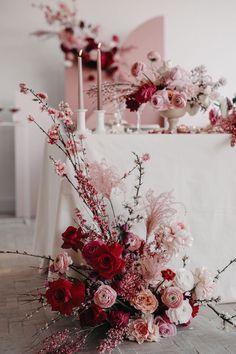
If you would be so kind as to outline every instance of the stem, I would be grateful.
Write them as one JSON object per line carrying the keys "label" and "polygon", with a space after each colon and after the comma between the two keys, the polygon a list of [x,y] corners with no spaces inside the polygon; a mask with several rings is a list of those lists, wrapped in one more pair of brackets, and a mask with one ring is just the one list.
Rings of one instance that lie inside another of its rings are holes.
{"label": "stem", "polygon": [[222,270],[218,270],[218,274],[214,277],[214,280],[218,280],[221,274],[227,270],[232,264],[236,263],[236,258],[235,258],[229,262]]}
{"label": "stem", "polygon": [[223,321],[228,323],[234,327],[236,326],[236,324],[231,320],[233,317],[228,318],[224,315],[226,314],[221,313],[215,309],[212,305],[208,304],[207,305],[217,316],[223,320]]}

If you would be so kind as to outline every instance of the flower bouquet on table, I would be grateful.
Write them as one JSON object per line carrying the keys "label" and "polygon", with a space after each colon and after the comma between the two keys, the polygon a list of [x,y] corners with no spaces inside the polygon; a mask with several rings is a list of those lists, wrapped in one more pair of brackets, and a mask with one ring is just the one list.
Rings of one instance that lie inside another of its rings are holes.
{"label": "flower bouquet on table", "polygon": [[[142,105],[147,103],[151,104],[153,108],[158,110],[163,117],[167,118],[172,128],[173,119],[176,119],[173,129],[175,128],[178,119],[186,113],[194,116],[200,109],[206,111],[210,105],[219,95],[218,90],[221,86],[225,85],[225,79],[221,77],[218,81],[214,81],[208,73],[206,69],[203,65],[197,67],[190,71],[186,70],[180,66],[172,66],[170,61],[163,61],[157,52],[151,52],[147,55],[149,62],[149,66],[142,62],[135,62],[131,68],[131,76],[135,79],[131,82],[107,83],[103,84],[104,96],[109,102],[114,96],[114,91],[120,100],[125,102],[126,108],[132,111],[138,111]],[[92,97],[95,93],[95,88],[91,88],[89,93]]]}
{"label": "flower bouquet on table", "polygon": [[[57,5],[54,9],[51,5],[43,5],[37,6],[43,11],[46,22],[50,26],[54,26],[54,30],[39,30],[32,33],[34,35],[38,37],[44,37],[48,38],[54,36],[58,37],[60,43],[60,47],[65,57],[65,65],[71,67],[73,63],[77,63],[77,60],[80,50],[83,49],[83,66],[92,69],[96,69],[97,65],[97,55],[96,50],[99,42],[101,42],[99,38],[100,34],[100,26],[94,26],[83,21],[78,14],[78,10],[73,1],[73,8],[70,8],[66,3],[61,1]],[[113,35],[110,41],[106,42],[102,42],[102,69],[109,76],[114,76],[119,70],[121,63],[121,51],[119,42],[119,38],[117,35]],[[94,76],[89,74],[89,79],[93,80]]]}
{"label": "flower bouquet on table", "polygon": [[[42,309],[48,309],[57,313],[52,321],[46,324],[42,331],[65,317],[71,319],[71,326],[46,338],[39,353],[74,353],[83,347],[93,333],[102,327],[105,333],[105,339],[101,339],[97,349],[99,353],[110,353],[125,340],[135,341],[140,344],[147,342],[158,342],[163,338],[176,335],[178,326],[187,326],[197,314],[201,305],[209,306],[225,323],[235,325],[234,317],[219,312],[213,305],[220,300],[214,296],[214,290],[217,279],[236,259],[232,261],[214,276],[204,267],[192,270],[187,266],[187,259],[183,252],[192,245],[192,238],[186,225],[178,219],[175,203],[171,193],[166,193],[156,196],[152,190],[146,192],[142,191],[146,164],[150,158],[148,152],[141,155],[134,153],[133,167],[121,175],[104,160],[100,163],[87,161],[84,136],[78,136],[71,131],[69,121],[66,117],[69,111],[67,105],[61,103],[59,111],[51,108],[47,105],[47,95],[41,92],[37,93],[21,83],[21,92],[33,95],[33,100],[38,102],[42,110],[47,111],[52,122],[52,127],[48,132],[44,131],[38,120],[31,116],[29,121],[35,124],[47,135],[49,143],[57,146],[64,152],[73,168],[73,173],[70,175],[65,164],[51,157],[56,173],[67,180],[78,194],[82,207],[75,210],[74,225],[70,225],[62,234],[62,252],[55,258],[40,256],[17,252],[1,251],[1,253],[16,253],[51,260],[50,270],[51,276],[39,294],[29,293],[33,298],[38,300]],[[124,182],[134,174],[135,180],[132,190],[132,198],[122,203],[122,213],[117,213],[114,204],[114,189],[122,189]],[[75,264],[65,250],[72,250],[81,254],[83,262]],[[178,256],[182,266],[176,268],[169,264]],[[143,232],[138,234],[133,230],[141,223]]]}

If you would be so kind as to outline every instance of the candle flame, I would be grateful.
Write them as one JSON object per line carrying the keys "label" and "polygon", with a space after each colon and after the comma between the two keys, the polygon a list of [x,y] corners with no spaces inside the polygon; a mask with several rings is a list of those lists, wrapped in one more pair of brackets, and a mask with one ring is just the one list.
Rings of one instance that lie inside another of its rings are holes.
{"label": "candle flame", "polygon": [[99,44],[98,42],[98,49],[100,50],[102,45],[101,41]]}
{"label": "candle flame", "polygon": [[83,49],[82,48],[79,52],[79,57],[82,57],[83,53]]}

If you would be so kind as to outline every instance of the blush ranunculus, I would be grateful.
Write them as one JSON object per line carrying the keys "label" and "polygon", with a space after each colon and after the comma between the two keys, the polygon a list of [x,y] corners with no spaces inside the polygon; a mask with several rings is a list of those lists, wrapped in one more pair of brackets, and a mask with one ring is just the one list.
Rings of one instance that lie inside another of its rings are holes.
{"label": "blush ranunculus", "polygon": [[166,314],[171,322],[177,324],[184,324],[188,323],[192,315],[192,308],[188,300],[184,300],[182,303],[182,305],[177,308],[168,308],[170,309],[166,311]]}
{"label": "blush ranunculus", "polygon": [[163,294],[162,295],[161,299],[164,304],[169,308],[177,308],[182,305],[183,301],[183,294],[181,290],[177,287],[175,287],[171,286],[171,287],[165,289]]}
{"label": "blush ranunculus", "polygon": [[159,304],[157,299],[155,295],[148,289],[143,289],[145,290],[140,291],[135,298],[131,301],[131,305],[135,307],[137,309],[141,311],[146,314],[150,313],[149,314],[154,312],[157,308]]}
{"label": "blush ranunculus", "polygon": [[175,278],[176,274],[175,272],[174,272],[170,269],[166,269],[162,271],[161,272],[162,276],[164,280],[171,281]]}
{"label": "blush ranunculus", "polygon": [[159,328],[159,330],[160,336],[165,338],[169,337],[174,336],[177,334],[177,329],[175,325],[169,322],[169,320],[164,318],[160,316],[157,316],[154,321],[156,325],[157,324]]}
{"label": "blush ranunculus", "polygon": [[167,90],[162,90],[157,92],[152,96],[151,103],[154,108],[158,110],[166,110],[170,108],[170,103],[168,94]]}
{"label": "blush ranunculus", "polygon": [[176,108],[182,108],[186,107],[187,103],[187,98],[185,94],[183,93],[176,93],[174,94],[173,95],[171,100],[171,104]]}
{"label": "blush ranunculus", "polygon": [[111,311],[109,315],[108,321],[112,327],[119,328],[126,327],[128,324],[130,316],[130,314],[121,310],[116,310],[118,311]]}
{"label": "blush ranunculus", "polygon": [[145,103],[151,100],[152,97],[156,91],[157,90],[155,85],[150,83],[145,83],[139,88],[135,95],[135,98],[138,103],[141,104]]}
{"label": "blush ranunculus", "polygon": [[68,271],[70,265],[73,263],[71,257],[67,255],[69,254],[66,252],[62,252],[56,257],[51,267],[50,268],[51,271],[55,273],[64,274]]}
{"label": "blush ranunculus", "polygon": [[70,225],[62,235],[63,242],[62,248],[67,249],[72,249],[76,251],[81,248],[83,244],[82,244],[81,240],[86,237],[86,234],[84,234],[81,228],[78,228],[78,229]]}
{"label": "blush ranunculus", "polygon": [[160,338],[159,335],[159,330],[158,325],[154,323],[153,316],[151,315],[145,318],[139,318],[130,322],[128,329],[128,331],[127,336],[129,340],[136,341],[140,344],[141,344],[145,341],[154,342],[158,342]]}
{"label": "blush ranunculus", "polygon": [[103,308],[108,308],[112,307],[115,303],[116,302],[117,294],[115,290],[114,289],[107,285],[101,285],[95,293],[93,299],[95,304],[100,307]]}
{"label": "blush ranunculus", "polygon": [[49,287],[45,294],[47,301],[51,306],[53,311],[58,311],[63,314],[70,315],[74,307],[79,307],[85,299],[85,287],[84,283],[80,282],[72,283],[71,281],[64,279],[59,279],[49,283]]}
{"label": "blush ranunculus", "polygon": [[[93,253],[93,257],[90,261],[89,265],[93,267],[99,274],[102,277],[106,279],[112,279],[115,275],[120,274],[123,272],[125,266],[125,262],[124,261],[121,257],[122,256],[123,248],[119,243],[114,243],[110,245],[109,246],[104,244],[100,245],[96,249]],[[86,260],[86,253],[85,255],[83,251],[83,254]]]}
{"label": "blush ranunculus", "polygon": [[80,315],[80,322],[82,326],[89,326],[93,327],[99,325],[105,321],[106,319],[107,321],[107,315],[105,311],[96,305],[94,304],[92,304],[87,310],[83,311]]}

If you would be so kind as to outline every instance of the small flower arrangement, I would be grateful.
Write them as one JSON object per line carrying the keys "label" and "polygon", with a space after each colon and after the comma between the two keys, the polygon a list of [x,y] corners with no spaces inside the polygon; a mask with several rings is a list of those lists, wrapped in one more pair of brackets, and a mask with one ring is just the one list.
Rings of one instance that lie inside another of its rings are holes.
{"label": "small flower arrangement", "polygon": [[211,126],[211,128],[210,132],[223,133],[231,134],[231,145],[233,148],[236,144],[236,97],[235,97],[231,100],[227,98],[222,102],[214,105],[216,106],[210,110],[209,114],[209,118]]}
{"label": "small flower arrangement", "polygon": [[[172,66],[169,61],[163,61],[157,52],[151,51],[147,56],[149,62],[149,66],[142,62],[137,62],[132,65],[131,70],[131,75],[135,81],[114,84],[104,83],[104,96],[108,101],[112,99],[114,89],[119,99],[124,101],[127,108],[131,111],[138,111],[142,105],[147,103],[151,104],[153,108],[161,112],[171,109],[183,109],[183,114],[187,112],[191,115],[196,114],[200,108],[205,112],[210,105],[218,96],[218,89],[226,83],[224,78],[220,78],[218,81],[214,81],[208,73],[206,69],[203,65],[197,67],[190,71],[186,70],[180,66]],[[94,93],[94,87],[90,91],[91,97]]]}
{"label": "small flower arrangement", "polygon": [[[54,8],[49,5],[40,5],[39,7],[43,13],[46,21],[49,26],[54,26],[55,30],[50,31],[46,30],[40,30],[33,33],[32,34],[38,37],[48,37],[57,36],[60,43],[60,47],[65,57],[65,66],[71,66],[78,61],[77,60],[80,51],[82,48],[84,53],[83,58],[83,65],[87,68],[96,70],[97,62],[96,50],[100,41],[98,38],[100,34],[100,27],[89,24],[79,18],[78,13],[78,9],[74,6],[72,10],[65,2],[61,1],[56,5],[58,6]],[[109,76],[115,75],[119,70],[121,63],[119,43],[119,38],[117,35],[113,35],[110,41],[106,43],[102,42],[102,51],[101,55],[102,65],[102,69]],[[92,74],[88,78],[93,81],[93,76]]]}
{"label": "small flower arrangement", "polygon": [[[220,276],[236,259],[232,261],[214,276],[203,266],[192,271],[187,264],[188,257],[182,256],[193,240],[189,231],[185,224],[179,220],[171,192],[157,196],[150,190],[146,193],[141,193],[145,171],[145,165],[150,159],[148,152],[140,156],[134,153],[134,163],[130,170],[120,175],[115,168],[109,167],[104,159],[101,163],[87,161],[84,136],[78,136],[71,130],[70,119],[70,111],[67,105],[61,102],[59,111],[49,107],[47,103],[47,95],[41,92],[36,93],[21,83],[21,91],[26,94],[33,94],[33,100],[38,102],[43,111],[47,111],[52,121],[52,127],[47,133],[31,115],[29,121],[37,125],[46,135],[50,144],[54,144],[64,152],[73,168],[71,177],[64,163],[51,158],[56,172],[61,177],[66,179],[76,191],[81,201],[81,208],[75,210],[75,224],[68,226],[62,235],[62,252],[55,258],[40,256],[51,262],[50,269],[51,275],[44,288],[36,296],[34,291],[28,295],[38,300],[42,309],[48,308],[57,313],[55,318],[41,330],[47,329],[57,321],[65,317],[69,318],[74,325],[50,336],[43,341],[41,354],[60,353],[75,353],[81,349],[89,339],[91,334],[99,328],[103,328],[106,335],[97,348],[99,353],[110,353],[125,340],[135,341],[140,344],[147,342],[158,342],[163,338],[176,336],[178,327],[186,327],[198,313],[200,306],[205,305],[212,309],[224,322],[235,326],[235,316],[219,312],[213,305],[221,300],[214,296],[215,285]],[[137,174],[132,198],[122,203],[123,210],[121,214],[117,214],[114,205],[114,191],[123,188],[122,184],[133,174]],[[83,263],[74,263],[66,250],[72,250],[82,255]],[[182,260],[182,266],[175,269],[169,265],[174,256]],[[143,233],[134,233],[134,226],[143,223]],[[1,251],[1,253],[13,253],[34,256],[26,253]]]}

